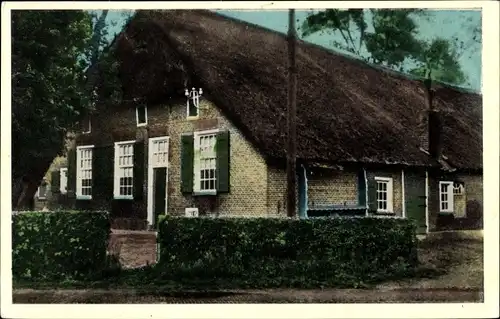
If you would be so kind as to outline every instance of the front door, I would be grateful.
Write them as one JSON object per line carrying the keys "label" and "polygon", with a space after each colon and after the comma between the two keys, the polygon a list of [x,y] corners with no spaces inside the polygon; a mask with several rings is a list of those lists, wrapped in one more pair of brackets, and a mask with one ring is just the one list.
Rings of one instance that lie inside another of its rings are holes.
{"label": "front door", "polygon": [[405,172],[405,194],[406,214],[407,218],[412,219],[416,223],[417,227],[417,234],[425,234],[427,229],[426,224],[426,185],[425,187],[426,180],[425,173],[417,173]]}
{"label": "front door", "polygon": [[166,205],[167,173],[167,168],[165,167],[153,168],[153,195],[154,199],[153,200],[153,225],[156,225],[159,215],[166,213]]}
{"label": "front door", "polygon": [[169,141],[168,137],[149,138],[148,165],[148,221],[150,225],[155,226],[159,215],[166,214],[168,205],[168,186]]}

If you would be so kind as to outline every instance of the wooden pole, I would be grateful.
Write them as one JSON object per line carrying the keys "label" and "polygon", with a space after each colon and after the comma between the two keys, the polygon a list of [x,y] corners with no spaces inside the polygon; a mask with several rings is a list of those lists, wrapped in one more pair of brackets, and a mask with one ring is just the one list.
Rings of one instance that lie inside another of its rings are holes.
{"label": "wooden pole", "polygon": [[288,131],[287,138],[287,213],[288,217],[294,217],[296,214],[296,186],[297,182],[296,173],[296,95],[297,88],[296,69],[296,39],[295,16],[295,10],[290,8],[289,13],[288,46],[288,60],[289,64],[288,77],[288,101],[287,124]]}

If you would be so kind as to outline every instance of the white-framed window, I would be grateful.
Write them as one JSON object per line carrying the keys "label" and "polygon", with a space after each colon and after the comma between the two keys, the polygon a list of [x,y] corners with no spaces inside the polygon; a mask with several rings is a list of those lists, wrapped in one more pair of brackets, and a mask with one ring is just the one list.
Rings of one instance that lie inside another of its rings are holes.
{"label": "white-framed window", "polygon": [[67,192],[67,168],[60,168],[60,193],[62,194],[66,194]]}
{"label": "white-framed window", "polygon": [[119,199],[133,199],[133,181],[134,159],[134,145],[135,141],[126,141],[122,142],[115,142],[115,153],[114,176],[114,198]]}
{"label": "white-framed window", "polygon": [[454,195],[463,195],[465,187],[464,188],[464,183],[460,182],[454,182],[453,187],[453,191]]}
{"label": "white-framed window", "polygon": [[37,190],[36,194],[36,198],[40,200],[45,200],[48,190],[48,185],[45,178],[43,178],[43,179]]}
{"label": "white-framed window", "polygon": [[454,195],[453,191],[454,187],[454,183],[450,181],[442,181],[440,182],[439,183],[439,193],[440,199],[439,203],[440,207],[440,212],[445,212],[450,213],[454,211]]}
{"label": "white-framed window", "polygon": [[215,194],[217,189],[216,162],[216,150],[217,130],[209,130],[211,131],[194,132],[194,155],[195,153],[194,162],[194,193],[200,193]]}
{"label": "white-framed window", "polygon": [[136,122],[138,127],[147,125],[147,109],[146,105],[141,105],[136,107]]}
{"label": "white-framed window", "polygon": [[377,212],[386,213],[393,213],[393,179],[384,177],[375,177],[376,187]]}
{"label": "white-framed window", "polygon": [[92,161],[93,145],[88,146],[77,146],[77,163],[76,180],[77,178],[76,193],[77,199],[92,199]]}
{"label": "white-framed window", "polygon": [[91,133],[91,118],[89,115],[82,120],[82,133],[87,134]]}
{"label": "white-framed window", "polygon": [[186,114],[188,119],[190,118],[194,118],[194,119],[198,118],[199,114],[199,102],[200,98],[203,93],[202,89],[197,90],[193,88],[189,91],[187,88],[185,91],[185,96],[187,97],[186,110]]}

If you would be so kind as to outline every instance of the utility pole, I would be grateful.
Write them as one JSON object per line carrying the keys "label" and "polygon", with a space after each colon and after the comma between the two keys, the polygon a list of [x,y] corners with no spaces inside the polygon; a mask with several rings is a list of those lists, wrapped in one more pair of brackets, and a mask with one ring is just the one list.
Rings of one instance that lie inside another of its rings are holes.
{"label": "utility pole", "polygon": [[288,49],[288,62],[289,66],[288,73],[288,99],[287,126],[288,130],[287,139],[287,192],[287,213],[288,217],[294,217],[296,214],[296,158],[296,102],[297,82],[296,73],[296,39],[295,14],[295,9],[289,9]]}

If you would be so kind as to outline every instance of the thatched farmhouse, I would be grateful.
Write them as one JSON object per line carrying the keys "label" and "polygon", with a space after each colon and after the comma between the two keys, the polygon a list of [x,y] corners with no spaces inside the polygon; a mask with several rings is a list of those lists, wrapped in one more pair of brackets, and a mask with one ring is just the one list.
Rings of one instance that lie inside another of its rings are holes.
{"label": "thatched farmhouse", "polygon": [[[76,137],[76,148],[68,154],[67,194],[74,197],[78,208],[103,208],[111,210],[114,218],[146,221],[153,226],[157,216],[164,213],[179,215],[190,214],[225,216],[286,216],[286,180],[285,163],[287,80],[287,43],[285,35],[206,11],[171,10],[167,11],[140,11],[112,44],[121,63],[120,77],[123,88],[123,102],[119,105],[98,105],[87,132]],[[453,226],[476,222],[482,213],[482,96],[434,83],[429,91],[423,82],[343,56],[320,47],[299,41],[297,49],[298,84],[297,96],[298,216],[305,217],[332,215],[374,215],[413,218],[422,232],[435,230],[447,223]]]}

